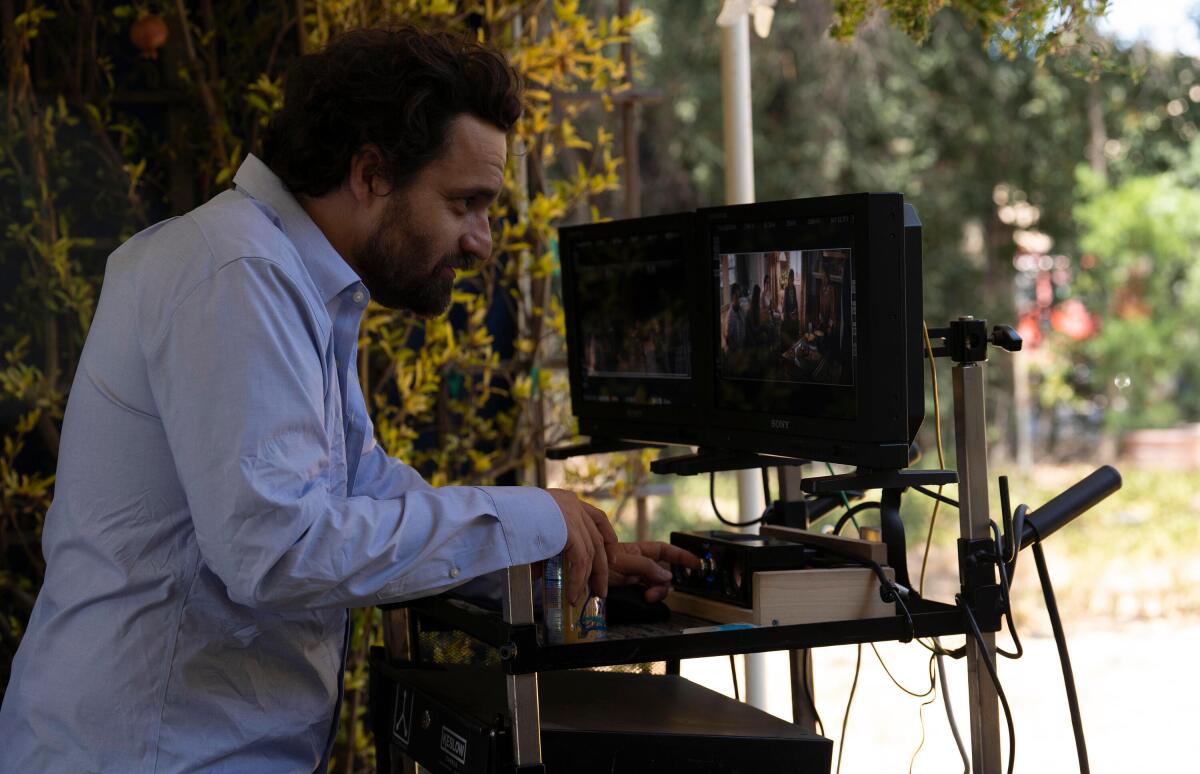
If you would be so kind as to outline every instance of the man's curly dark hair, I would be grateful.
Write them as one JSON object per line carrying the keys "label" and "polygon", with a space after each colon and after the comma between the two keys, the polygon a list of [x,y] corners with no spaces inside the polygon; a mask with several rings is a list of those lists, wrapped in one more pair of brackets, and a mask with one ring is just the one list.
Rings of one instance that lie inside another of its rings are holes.
{"label": "man's curly dark hair", "polygon": [[377,146],[384,158],[383,177],[392,187],[402,187],[445,150],[449,123],[460,114],[470,114],[508,133],[521,115],[522,81],[501,52],[471,39],[444,32],[401,26],[350,31],[334,39],[320,52],[300,57],[288,70],[283,108],[272,119],[263,138],[263,159],[294,195],[321,196],[340,186],[348,177],[352,156],[368,143]]}

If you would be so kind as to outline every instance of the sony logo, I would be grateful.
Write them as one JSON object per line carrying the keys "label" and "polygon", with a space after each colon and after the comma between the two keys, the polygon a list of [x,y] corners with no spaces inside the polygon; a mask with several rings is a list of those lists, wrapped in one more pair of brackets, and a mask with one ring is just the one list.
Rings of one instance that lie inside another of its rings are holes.
{"label": "sony logo", "polygon": [[451,730],[443,726],[441,733],[441,740],[440,745],[441,751],[445,753],[460,764],[465,765],[466,752],[466,741],[463,737]]}
{"label": "sony logo", "polygon": [[776,419],[770,419],[770,425],[771,429],[782,429],[784,430],[789,429],[790,424],[790,420]]}

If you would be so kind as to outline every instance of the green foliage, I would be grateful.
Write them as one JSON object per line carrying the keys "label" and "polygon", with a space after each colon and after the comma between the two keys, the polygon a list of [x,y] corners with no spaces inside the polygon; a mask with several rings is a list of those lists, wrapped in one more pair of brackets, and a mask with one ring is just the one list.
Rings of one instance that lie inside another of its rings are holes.
{"label": "green foliage", "polygon": [[[497,229],[493,258],[457,285],[449,315],[431,321],[372,305],[361,329],[359,370],[381,444],[419,468],[433,484],[494,482],[503,475],[534,482],[543,447],[573,434],[564,399],[566,377],[546,364],[561,351],[562,307],[553,289],[555,224],[571,213],[590,210],[592,199],[618,187],[620,167],[603,114],[612,102],[565,99],[573,91],[617,91],[626,72],[617,47],[641,21],[641,14],[603,17],[571,0],[489,0],[482,2],[435,0],[315,0],[265,5],[250,0],[154,0],[136,5],[95,2],[68,16],[29,1],[17,17],[10,3],[0,2],[7,90],[0,148],[0,273],[4,323],[0,330],[0,436],[0,556],[0,663],[7,669],[44,573],[39,546],[42,519],[52,496],[54,459],[68,386],[94,310],[106,253],[152,221],[187,210],[225,188],[282,101],[283,72],[300,51],[314,50],[341,31],[360,26],[404,21],[461,30],[505,49],[530,86],[525,113],[514,133],[504,192],[493,213]],[[378,613],[365,609],[354,614],[335,767],[344,771],[370,766],[372,746],[364,728],[366,655],[378,638]],[[157,60],[142,59],[129,43],[130,24],[147,13],[160,14],[169,25],[170,37]],[[500,310],[517,323],[512,354],[499,352],[486,320]],[[612,479],[645,473],[642,465],[618,468]]]}
{"label": "green foliage", "polygon": [[[1087,31],[1088,23],[1104,15],[1108,0],[833,0],[834,18],[829,34],[836,39],[848,40],[877,12],[884,11],[890,24],[917,41],[927,39],[934,15],[944,8],[953,8],[978,29],[985,41],[1010,58],[1029,54],[1039,60],[1073,50],[1081,45],[1081,34]],[[1088,52],[1091,57],[1099,57],[1103,50],[1092,46]]]}
{"label": "green foliage", "polygon": [[[1088,195],[1075,210],[1082,231],[1081,248],[1095,257],[1095,267],[1081,273],[1075,289],[1087,305],[1103,317],[1100,333],[1075,347],[1077,361],[1087,366],[1091,378],[1076,386],[1110,406],[1105,418],[1113,429],[1171,426],[1181,421],[1200,421],[1200,314],[1200,267],[1195,258],[1200,248],[1200,193],[1190,182],[1200,170],[1193,166],[1175,172],[1129,178],[1112,187],[1084,173],[1081,187]],[[1192,158],[1200,150],[1193,143]]]}
{"label": "green foliage", "polygon": [[[112,114],[111,60],[89,45],[71,43],[82,20],[30,1],[17,14],[12,3],[0,3],[5,101],[0,126],[0,299],[5,314],[0,329],[0,435],[4,440],[0,459],[0,587],[0,682],[6,683],[7,667],[30,613],[44,570],[40,547],[41,520],[50,502],[61,418],[76,359],[93,314],[102,256],[96,248],[116,244],[111,232],[95,228],[99,222],[115,230],[144,222],[144,205],[137,187],[145,163],[134,146],[138,129]],[[105,13],[88,20],[96,37],[117,34],[120,24]],[[35,63],[35,50],[56,64],[51,72]]]}

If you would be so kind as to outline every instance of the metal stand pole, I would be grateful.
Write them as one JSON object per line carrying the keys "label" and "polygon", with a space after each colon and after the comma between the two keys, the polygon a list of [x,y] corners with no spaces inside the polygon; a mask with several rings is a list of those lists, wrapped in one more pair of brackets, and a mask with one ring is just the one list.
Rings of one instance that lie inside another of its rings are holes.
{"label": "metal stand pole", "polygon": [[[959,493],[960,529],[963,540],[985,539],[989,537],[988,484],[985,412],[985,369],[982,362],[956,362],[953,368],[955,423]],[[972,769],[974,774],[998,774],[1001,770],[1000,723],[997,691],[981,659],[987,657],[995,663],[995,633],[984,632],[982,638],[986,646],[986,655],[982,653],[974,638],[969,636],[966,641],[972,752]]]}
{"label": "metal stand pole", "polygon": [[[804,730],[812,733],[816,732],[815,686],[813,672],[812,651],[808,649],[794,649],[789,652],[790,685],[793,723]],[[801,487],[803,479],[802,467],[784,465],[778,467],[778,503],[801,501],[804,496]],[[809,523],[806,515],[804,527],[808,529]]]}
{"label": "metal stand pole", "polygon": [[[540,736],[540,713],[537,672],[526,674],[506,675],[506,695],[511,720],[514,760],[517,771],[542,771],[542,752]],[[531,569],[529,565],[521,565],[507,568],[503,602],[503,619],[511,625],[534,624],[534,612],[532,590]]]}
{"label": "metal stand pole", "polygon": [[796,649],[789,651],[790,686],[793,724],[810,733],[816,733],[816,718],[815,699],[810,702],[809,696],[815,696],[813,681],[812,651],[808,649]]}

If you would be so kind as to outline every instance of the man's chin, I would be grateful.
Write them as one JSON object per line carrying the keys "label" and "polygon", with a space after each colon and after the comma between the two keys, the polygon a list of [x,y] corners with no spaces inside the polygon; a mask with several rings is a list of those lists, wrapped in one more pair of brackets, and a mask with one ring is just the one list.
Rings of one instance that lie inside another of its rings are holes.
{"label": "man's chin", "polygon": [[444,296],[434,297],[415,297],[409,294],[381,294],[377,296],[373,294],[373,300],[386,308],[396,311],[404,311],[426,319],[438,317],[446,313],[450,305],[450,295],[448,291]]}

